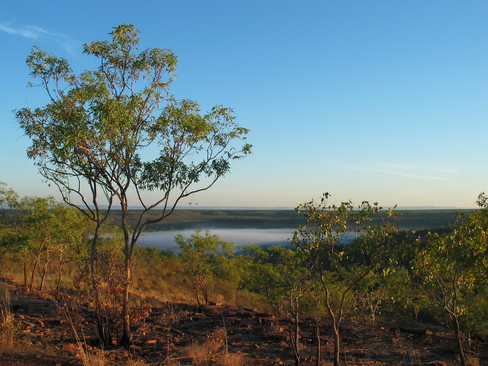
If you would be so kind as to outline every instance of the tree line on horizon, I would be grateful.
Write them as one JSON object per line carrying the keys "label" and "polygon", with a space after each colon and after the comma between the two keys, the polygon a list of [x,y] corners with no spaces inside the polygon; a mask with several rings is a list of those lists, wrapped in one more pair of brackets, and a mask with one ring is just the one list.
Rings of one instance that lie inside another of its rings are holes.
{"label": "tree line on horizon", "polygon": [[[247,228],[256,229],[293,229],[304,223],[305,218],[294,209],[286,210],[263,210],[241,209],[237,210],[231,209],[227,210],[219,209],[176,209],[173,213],[173,214],[160,223],[149,226],[146,231],[169,231],[201,228],[202,229],[224,228],[235,229]],[[476,209],[464,209],[456,210],[452,209],[426,210],[394,210],[398,215],[390,219],[402,229],[407,230],[413,229],[420,230],[453,225],[456,221],[456,214],[461,213],[467,216]],[[129,209],[127,213],[127,220],[131,226],[136,221],[139,213],[138,209]],[[112,215],[114,224],[120,226],[120,214],[116,210]],[[372,223],[381,224],[381,214],[372,214]]]}

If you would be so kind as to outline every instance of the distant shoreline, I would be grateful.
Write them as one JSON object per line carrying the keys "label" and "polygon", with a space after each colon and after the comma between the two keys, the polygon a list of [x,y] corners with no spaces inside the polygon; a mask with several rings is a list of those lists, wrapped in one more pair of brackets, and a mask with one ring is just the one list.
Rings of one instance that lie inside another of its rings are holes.
{"label": "distant shoreline", "polygon": [[[248,210],[257,211],[284,211],[294,211],[296,207],[250,207],[216,206],[206,206],[190,205],[186,206],[182,205],[176,208],[176,210],[221,210],[244,211]],[[394,209],[397,211],[425,210],[469,210],[473,211],[479,209],[475,207],[455,207],[447,206],[443,207],[435,206],[403,206],[394,208],[393,206],[383,206],[383,210]],[[141,206],[135,206],[128,209],[131,210],[140,210],[145,209]],[[164,207],[157,207],[153,210],[162,210]],[[121,209],[113,206],[112,210],[119,210]],[[99,206],[103,209],[106,209],[106,206]]]}
{"label": "distant shoreline", "polygon": [[[255,229],[268,229],[295,228],[304,223],[305,217],[292,209],[287,210],[281,209],[207,209],[203,208],[197,209],[178,209],[171,215],[159,223],[148,227],[146,231],[160,231],[190,229],[242,229],[246,228]],[[401,216],[390,219],[402,229],[429,229],[456,224],[456,213],[467,215],[475,211],[475,209],[449,209],[411,209],[407,210],[395,209],[395,213]],[[134,227],[141,210],[132,209],[128,210],[128,224]],[[380,213],[375,215],[372,224],[380,224],[388,209],[384,209]],[[113,209],[112,214],[114,224],[120,225],[121,212]],[[157,218],[159,209],[148,213],[147,218]]]}

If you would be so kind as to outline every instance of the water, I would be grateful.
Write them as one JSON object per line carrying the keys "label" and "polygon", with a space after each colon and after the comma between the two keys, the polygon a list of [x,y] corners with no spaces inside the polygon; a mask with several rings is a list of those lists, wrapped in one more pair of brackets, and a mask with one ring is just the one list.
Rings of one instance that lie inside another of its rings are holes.
{"label": "water", "polygon": [[[238,247],[244,245],[259,245],[263,246],[278,245],[290,245],[292,236],[295,229],[212,229],[209,234],[219,236],[222,240],[233,243]],[[189,239],[195,233],[195,229],[186,229],[188,230],[147,232],[138,240],[138,245],[142,247],[150,246],[158,248],[162,250],[170,250],[177,254],[180,250],[174,239],[178,233]],[[339,243],[348,244],[352,242],[355,238],[356,233],[347,233],[340,239]],[[201,235],[205,235],[204,230]]]}
{"label": "water", "polygon": [[[295,229],[212,229],[209,234],[219,236],[222,240],[235,243],[236,246],[241,246],[245,244],[252,245],[261,245],[266,246],[270,245],[289,244]],[[177,234],[180,234],[187,238],[196,233],[195,230],[187,229],[189,230],[169,231],[148,232],[139,240],[138,245],[142,247],[149,246],[156,247],[162,250],[171,250],[175,253],[179,252],[179,248],[174,239]],[[206,235],[203,231],[201,235]]]}

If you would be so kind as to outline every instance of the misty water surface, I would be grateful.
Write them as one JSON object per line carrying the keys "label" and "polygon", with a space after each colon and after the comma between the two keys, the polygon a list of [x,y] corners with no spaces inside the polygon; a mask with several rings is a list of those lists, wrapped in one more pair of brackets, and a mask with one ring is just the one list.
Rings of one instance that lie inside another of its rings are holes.
{"label": "misty water surface", "polygon": [[[295,229],[212,229],[209,234],[219,236],[222,240],[235,243],[236,246],[249,245],[260,245],[264,246],[275,245],[290,245],[292,236]],[[162,250],[171,250],[175,253],[179,253],[179,248],[174,239],[177,234],[180,234],[187,238],[196,233],[192,228],[187,230],[171,231],[166,231],[148,232],[139,240],[138,245],[142,247],[149,246],[156,247]],[[353,239],[355,234],[351,233],[346,235],[341,239],[341,243],[345,244],[350,243]],[[200,235],[205,236],[204,230]]]}
{"label": "misty water surface", "polygon": [[[252,245],[268,245],[289,244],[295,229],[212,229],[209,234],[219,236],[222,240],[235,243],[237,247],[245,244]],[[163,250],[171,250],[176,253],[179,249],[173,238],[179,233],[188,239],[196,230],[188,229],[189,230],[169,231],[148,232],[139,240],[138,244],[143,247],[148,246],[156,247]],[[201,235],[206,235],[203,231]]]}

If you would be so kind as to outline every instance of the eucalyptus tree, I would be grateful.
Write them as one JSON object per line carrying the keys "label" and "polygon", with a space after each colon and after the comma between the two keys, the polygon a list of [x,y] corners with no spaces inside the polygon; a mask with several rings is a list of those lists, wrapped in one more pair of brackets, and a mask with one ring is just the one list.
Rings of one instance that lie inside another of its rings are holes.
{"label": "eucalyptus tree", "polygon": [[9,216],[6,210],[14,205],[19,199],[18,195],[12,188],[8,188],[7,184],[3,182],[0,182],[0,240],[8,230],[7,225],[9,220]]}
{"label": "eucalyptus tree", "polygon": [[485,202],[480,204],[482,209],[475,212],[459,222],[451,232],[444,234],[432,233],[426,241],[417,243],[418,250],[412,265],[411,280],[414,285],[421,290],[428,305],[442,309],[448,319],[448,325],[453,329],[455,333],[461,366],[469,365],[469,361],[463,346],[463,331],[461,322],[464,315],[473,312],[478,305],[474,300],[480,286],[486,284],[486,275],[488,267],[488,209]]}
{"label": "eucalyptus tree", "polygon": [[[131,263],[135,245],[146,226],[161,221],[173,212],[180,200],[188,196],[211,188],[217,180],[230,171],[231,161],[249,154],[251,147],[245,140],[248,130],[236,124],[232,110],[218,105],[207,113],[201,115],[198,103],[188,100],[177,101],[169,94],[169,87],[173,80],[177,59],[173,52],[167,49],[151,48],[138,52],[139,32],[130,23],[114,27],[109,41],[94,41],[83,46],[85,54],[96,57],[99,61],[99,68],[75,75],[67,60],[34,48],[26,60],[32,75],[47,92],[50,102],[44,106],[36,109],[24,108],[17,111],[16,115],[21,127],[32,140],[28,156],[36,161],[44,178],[58,187],[65,202],[78,208],[88,215],[100,226],[116,203],[122,211],[122,226],[124,235],[125,287],[123,298],[123,333],[119,343],[126,345],[130,342],[129,289],[131,278]],[[129,228],[126,218],[129,206],[143,207],[135,227]],[[92,260],[96,258],[97,232],[92,245]],[[157,218],[149,218],[147,213],[158,208]],[[101,203],[109,205],[107,210],[102,212]],[[234,146],[239,139],[243,145]]]}
{"label": "eucalyptus tree", "polygon": [[[397,227],[384,218],[382,225],[371,225],[373,214],[380,214],[381,209],[376,202],[372,205],[365,201],[356,208],[351,201],[343,202],[338,206],[328,204],[329,193],[325,193],[318,202],[313,200],[297,206],[297,212],[303,212],[306,219],[304,224],[295,231],[292,243],[305,258],[305,265],[311,277],[322,289],[323,297],[322,302],[332,322],[334,345],[333,361],[335,366],[340,365],[340,325],[344,317],[348,297],[371,272],[379,268],[383,262],[388,256],[388,252],[394,242],[393,234],[397,231]],[[387,217],[393,216],[393,210],[388,210]],[[317,364],[321,362],[318,347]],[[317,331],[319,341],[321,332]],[[345,245],[346,241],[352,244]]]}
{"label": "eucalyptus tree", "polygon": [[83,245],[86,235],[86,231],[90,229],[86,219],[78,211],[59,203],[52,197],[43,198],[39,197],[25,197],[19,198],[12,190],[7,207],[11,210],[5,217],[6,228],[0,240],[1,248],[22,259],[24,275],[24,284],[26,291],[32,291],[34,287],[34,281],[37,275],[39,279],[38,289],[42,292],[47,276],[54,271],[52,264],[56,262],[56,270],[58,274],[58,285],[62,272],[62,268],[66,261],[65,254]]}
{"label": "eucalyptus tree", "polygon": [[281,282],[282,276],[278,267],[279,255],[280,249],[276,246],[272,246],[265,251],[261,245],[244,245],[241,256],[246,256],[250,263],[249,277],[246,285],[246,289],[255,293],[263,294],[267,301],[267,304],[271,307],[273,312],[279,316],[285,315],[284,304],[284,300],[286,296],[283,292],[283,287]]}
{"label": "eucalyptus tree", "polygon": [[286,317],[288,324],[290,346],[293,352],[295,365],[299,365],[302,361],[301,351],[302,347],[300,343],[300,327],[301,303],[310,291],[311,286],[309,273],[304,265],[304,259],[301,252],[287,248],[281,245],[275,245],[268,247],[265,251],[260,245],[248,245],[243,248],[243,255],[247,257],[250,264],[250,275],[248,287],[251,291],[265,295],[268,303],[271,307],[276,315]]}
{"label": "eucalyptus tree", "polygon": [[17,202],[19,198],[17,193],[11,188],[6,188],[8,187],[6,183],[2,182],[0,182],[0,209],[3,209],[11,206],[16,202]]}
{"label": "eucalyptus tree", "polygon": [[211,235],[210,231],[206,231],[204,236],[202,236],[202,230],[197,230],[189,239],[180,234],[174,238],[181,251],[179,258],[182,263],[182,270],[183,274],[191,286],[196,300],[199,305],[207,305],[209,301],[209,282],[213,276],[215,261],[215,257],[220,255],[231,256],[234,250],[234,243],[227,242],[222,240],[216,235]]}
{"label": "eucalyptus tree", "polygon": [[302,298],[310,292],[311,288],[310,276],[305,266],[303,266],[303,252],[287,249],[281,246],[276,246],[274,250],[279,254],[279,261],[276,265],[276,269],[280,275],[278,278],[280,288],[285,293],[288,298],[288,312],[287,316],[290,334],[290,344],[294,355],[295,365],[299,365],[302,360],[300,338],[300,311]]}

